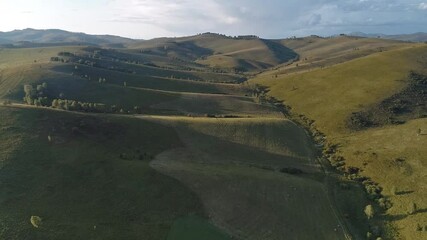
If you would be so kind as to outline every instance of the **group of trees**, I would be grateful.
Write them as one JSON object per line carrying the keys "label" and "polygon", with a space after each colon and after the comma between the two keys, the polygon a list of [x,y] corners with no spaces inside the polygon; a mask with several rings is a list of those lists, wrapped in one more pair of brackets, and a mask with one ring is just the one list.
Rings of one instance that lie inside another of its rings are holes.
{"label": "group of trees", "polygon": [[104,104],[96,103],[82,102],[73,100],[61,99],[53,99],[51,105],[52,108],[67,110],[72,111],[76,111],[97,112],[106,112],[108,111],[108,107]]}
{"label": "group of trees", "polygon": [[70,61],[67,59],[56,57],[52,57],[51,56],[50,61],[56,62],[60,62],[65,63],[63,62],[67,63]]}
{"label": "group of trees", "polygon": [[48,97],[46,95],[48,89],[47,88],[47,83],[42,83],[44,84],[37,85],[35,88],[31,85],[24,85],[24,89],[25,95],[23,99],[24,102],[30,105],[43,106],[48,106],[50,102],[49,101]]}

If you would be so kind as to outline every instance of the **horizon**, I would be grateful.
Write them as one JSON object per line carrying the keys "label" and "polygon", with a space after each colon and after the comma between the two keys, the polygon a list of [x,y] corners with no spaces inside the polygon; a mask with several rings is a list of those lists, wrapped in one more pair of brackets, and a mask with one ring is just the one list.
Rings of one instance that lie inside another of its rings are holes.
{"label": "horizon", "polygon": [[416,0],[367,0],[349,1],[327,0],[318,1],[310,0],[304,5],[295,0],[284,2],[277,0],[271,0],[266,4],[256,0],[227,2],[223,0],[209,0],[202,3],[194,0],[182,0],[178,1],[166,0],[157,1],[151,0],[96,0],[88,2],[81,0],[70,2],[62,0],[37,0],[29,2],[22,0],[10,1],[0,1],[0,31],[5,32],[26,28],[39,29],[59,29],[71,32],[81,32],[93,35],[109,35],[120,36],[135,39],[150,39],[164,37],[177,37],[190,36],[205,32],[221,33],[229,36],[242,35],[255,35],[268,39],[275,39],[295,36],[299,37],[312,35],[329,36],[359,32],[370,34],[381,34],[390,35],[426,32],[427,12],[427,2]]}
{"label": "horizon", "polygon": [[365,37],[358,35],[351,35],[354,34],[360,34],[369,35],[368,37],[379,35],[377,36],[397,36],[402,35],[423,34],[427,34],[427,32],[421,32],[423,31],[417,32],[407,33],[387,34],[376,32],[377,33],[361,32],[339,33],[332,35],[326,35],[310,34],[302,36],[284,36],[276,38],[267,38],[253,34],[237,35],[230,35],[224,34],[220,32],[207,32],[195,33],[191,35],[173,36],[161,36],[152,38],[144,39],[133,38],[124,36],[105,33],[94,34],[85,32],[77,31],[71,31],[64,29],[53,28],[49,29],[24,28],[22,29],[15,29],[8,31],[0,31],[0,33],[8,33],[16,31],[34,30],[35,31],[51,31],[55,30],[59,31],[63,31],[76,34],[83,34],[95,36],[109,36],[116,37],[125,38],[133,40],[151,40],[165,38],[182,38],[195,36],[203,34],[213,34],[222,35],[227,37],[250,36],[256,36],[262,39],[272,39],[270,40],[279,39],[284,39],[296,37],[299,38],[303,38],[312,36],[316,36],[324,38],[335,37],[342,35],[342,34],[350,36],[361,37]]}

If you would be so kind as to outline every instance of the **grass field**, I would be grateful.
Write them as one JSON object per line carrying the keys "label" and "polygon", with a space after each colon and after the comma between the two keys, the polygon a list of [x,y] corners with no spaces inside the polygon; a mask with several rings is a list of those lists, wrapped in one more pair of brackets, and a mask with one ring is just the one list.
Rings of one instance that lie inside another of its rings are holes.
{"label": "grass field", "polygon": [[[424,130],[427,126],[425,118],[410,121],[398,126],[394,125],[360,131],[355,131],[346,127],[346,123],[353,112],[357,112],[374,105],[402,90],[409,84],[407,80],[410,71],[425,73],[427,50],[425,44],[414,44],[387,51],[377,53],[340,64],[307,72],[303,70],[299,73],[274,77],[276,72],[266,73],[250,81],[267,86],[270,90],[268,94],[280,100],[291,107],[293,112],[297,114],[302,114],[315,121],[313,126],[325,134],[329,143],[338,144],[338,154],[345,158],[346,167],[357,167],[361,169],[361,174],[372,179],[384,188],[383,193],[392,202],[393,206],[378,218],[394,225],[395,229],[393,238],[400,239],[422,239],[422,233],[416,231],[417,225],[425,226],[427,219],[425,211],[425,178],[426,166],[424,149],[426,144],[424,135],[417,135],[417,129]],[[411,203],[419,204],[420,212],[411,215],[407,213]],[[401,189],[401,194],[391,194],[391,188]]]}
{"label": "grass field", "polygon": [[262,84],[270,88],[269,94],[283,100],[297,112],[315,120],[319,130],[332,137],[346,132],[345,120],[353,112],[359,111],[392,95],[406,86],[405,80],[411,70],[423,72],[427,50],[427,45],[415,45],[395,50],[375,54],[330,67],[288,76],[284,75],[276,79],[266,74],[252,80],[250,82]]}
{"label": "grass field", "polygon": [[297,61],[292,64],[283,66],[279,68],[276,74],[286,74],[312,70],[317,68],[321,68],[345,62],[372,54],[397,48],[409,45],[399,41],[366,38],[343,36],[332,38],[324,38],[313,36],[311,37],[291,39],[282,40],[281,43],[298,53],[299,57],[299,61]]}
{"label": "grass field", "polygon": [[[165,239],[174,221],[189,214],[198,214],[204,216],[198,198],[179,182],[158,173],[148,166],[150,157],[168,148],[182,145],[172,129],[157,124],[139,120],[111,118],[100,118],[43,110],[20,110],[1,107],[1,141],[2,163],[0,178],[2,191],[0,209],[2,224],[1,237],[7,239],[72,239],[89,237],[93,239],[133,239],[139,236],[145,236],[151,239]],[[29,222],[31,215],[40,216],[43,220],[40,229],[33,229]],[[48,142],[48,135],[52,136],[52,141]],[[148,156],[140,160],[139,155]],[[120,153],[127,156],[121,158]]]}
{"label": "grass field", "polygon": [[194,216],[189,216],[184,218],[176,220],[173,225],[171,230],[167,238],[169,240],[178,240],[195,239],[218,240],[223,240],[232,239],[228,235],[222,232],[215,228],[204,219]]}
{"label": "grass field", "polygon": [[[292,127],[292,123],[285,120],[275,119],[249,119],[245,120],[227,119],[218,120],[206,119],[182,119],[159,118],[164,122],[175,127],[184,143],[184,148],[173,149],[162,153],[151,164],[155,169],[181,180],[200,196],[210,216],[216,224],[222,227],[234,236],[240,239],[282,239],[287,236],[300,239],[311,239],[315,237],[322,239],[345,239],[340,224],[334,215],[329,204],[328,195],[322,180],[322,174],[318,166],[312,160],[313,149],[301,149],[300,141],[309,141],[303,130]],[[301,169],[306,173],[300,176],[281,173],[277,170],[284,167],[293,167]],[[316,219],[323,217],[322,226],[315,224]],[[275,215],[274,212],[283,212],[283,215]],[[249,139],[254,134],[258,137]],[[314,197],[317,203],[313,204]]]}
{"label": "grass field", "polygon": [[[95,58],[95,52],[85,46],[24,49],[2,49],[0,53],[0,98],[13,100],[12,106],[0,106],[0,219],[0,239],[141,239],[237,239],[351,239],[363,239],[371,227],[362,210],[369,202],[362,187],[333,172],[318,159],[319,150],[306,130],[289,120],[273,105],[255,100],[250,89],[252,84],[261,84],[270,87],[269,94],[291,106],[293,111],[315,120],[314,126],[326,134],[328,141],[340,144],[337,152],[345,157],[347,166],[358,167],[387,191],[395,185],[402,194],[387,196],[395,204],[386,214],[373,220],[392,222],[398,229],[401,238],[414,239],[419,236],[408,227],[418,223],[425,224],[424,183],[425,163],[420,149],[425,143],[424,135],[416,134],[417,129],[426,127],[424,119],[413,120],[402,125],[356,132],[348,130],[345,123],[352,112],[360,111],[406,87],[405,79],[410,70],[423,71],[427,48],[421,44],[410,45],[389,41],[346,38],[289,40],[235,39],[213,34],[203,34],[196,37],[145,41],[126,49],[102,49]],[[76,112],[22,105],[24,84],[38,84],[47,83],[50,96],[80,101],[117,105],[126,109],[141,108],[142,114],[115,114]],[[287,61],[296,57],[292,49],[301,57],[328,67],[322,69],[309,64],[305,67],[285,66]],[[50,62],[61,51],[69,51],[90,62]],[[277,69],[260,74],[248,84],[237,84],[242,78],[273,65]],[[405,207],[414,200],[420,208],[417,214],[405,215]],[[30,216],[38,216],[43,220],[39,228],[32,227]],[[247,73],[237,74],[232,70],[241,67]],[[397,141],[405,141],[404,147],[396,147]],[[405,158],[404,162],[395,163],[397,158]],[[221,68],[214,71],[212,65]]]}

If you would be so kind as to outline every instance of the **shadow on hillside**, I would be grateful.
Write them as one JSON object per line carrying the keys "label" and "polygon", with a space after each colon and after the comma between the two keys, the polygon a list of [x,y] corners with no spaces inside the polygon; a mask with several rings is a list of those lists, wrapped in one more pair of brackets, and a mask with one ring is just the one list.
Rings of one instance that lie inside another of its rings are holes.
{"label": "shadow on hillside", "polygon": [[385,218],[386,221],[398,221],[406,218],[407,217],[409,216],[406,214],[398,214],[396,215],[386,215]]}
{"label": "shadow on hillside", "polygon": [[414,215],[418,214],[427,213],[427,208],[423,208],[425,209],[418,209],[414,214]]}
{"label": "shadow on hillside", "polygon": [[289,48],[273,40],[269,40],[261,39],[264,43],[272,52],[277,59],[282,63],[298,58],[298,54],[296,52]]}
{"label": "shadow on hillside", "polygon": [[396,195],[405,195],[410,194],[414,192],[413,190],[410,190],[406,191],[400,191],[396,192]]}

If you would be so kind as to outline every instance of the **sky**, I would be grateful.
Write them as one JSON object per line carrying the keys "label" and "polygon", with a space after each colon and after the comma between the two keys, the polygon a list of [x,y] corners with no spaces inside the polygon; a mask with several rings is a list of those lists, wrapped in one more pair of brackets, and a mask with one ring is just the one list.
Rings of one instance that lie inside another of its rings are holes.
{"label": "sky", "polygon": [[265,38],[281,38],[285,37],[314,35],[328,36],[343,33],[359,32],[370,33],[398,34],[420,32],[427,32],[427,0],[68,0],[0,0],[0,31],[9,31],[17,29],[33,28],[38,29],[60,29],[76,32],[83,32],[91,34],[108,34],[141,39],[149,39],[159,37],[172,37],[193,35],[198,33],[209,32],[220,33],[233,36],[238,35],[255,35]]}

